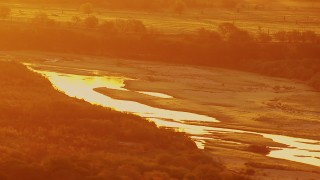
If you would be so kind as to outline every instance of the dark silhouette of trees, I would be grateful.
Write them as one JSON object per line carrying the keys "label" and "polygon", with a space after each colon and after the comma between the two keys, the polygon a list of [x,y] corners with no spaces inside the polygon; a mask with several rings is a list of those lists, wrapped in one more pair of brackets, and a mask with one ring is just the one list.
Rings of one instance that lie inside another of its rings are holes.
{"label": "dark silhouette of trees", "polygon": [[282,42],[286,42],[287,40],[287,32],[285,31],[279,31],[275,33],[274,36],[276,40]]}
{"label": "dark silhouette of trees", "polygon": [[266,146],[256,145],[252,144],[254,145],[249,145],[248,150],[249,151],[256,153],[265,155],[269,154],[271,150],[267,147]]}
{"label": "dark silhouette of trees", "polygon": [[216,43],[218,41],[222,41],[221,33],[220,35],[218,32],[205,29],[206,28],[200,28],[197,33],[198,33],[198,37],[201,42],[209,42]]}
{"label": "dark silhouette of trees", "polygon": [[75,28],[75,26],[79,26],[81,24],[82,20],[79,16],[73,16],[71,22],[71,23]]}
{"label": "dark silhouette of trees", "polygon": [[293,43],[301,42],[302,40],[302,36],[300,32],[296,30],[292,30],[294,31],[289,31],[286,33],[287,39],[288,42]]}
{"label": "dark silhouette of trees", "polygon": [[[144,60],[161,61],[189,64],[224,67],[256,72],[268,75],[275,76],[298,79],[305,82],[309,82],[319,70],[320,49],[319,42],[319,37],[314,31],[280,31],[270,35],[263,32],[259,34],[253,34],[230,23],[224,23],[219,26],[217,31],[202,28],[193,33],[173,34],[154,33],[150,28],[146,27],[142,21],[133,19],[120,19],[104,21],[100,24],[96,18],[90,16],[84,20],[79,24],[71,22],[66,26],[61,23],[54,23],[46,14],[37,14],[32,22],[37,26],[30,26],[23,24],[20,26],[12,26],[4,22],[0,23],[0,34],[4,38],[0,42],[0,48],[4,50],[35,50],[79,53],[93,55],[103,55]],[[318,87],[316,83],[309,83],[314,87]],[[78,18],[76,22],[81,21]],[[90,27],[90,31],[86,30]]]}
{"label": "dark silhouette of trees", "polygon": [[223,23],[218,26],[218,31],[226,41],[227,41],[235,43],[242,43],[249,42],[253,40],[253,37],[248,33],[250,32],[241,29],[234,25],[235,24],[229,23]]}
{"label": "dark silhouette of trees", "polygon": [[267,33],[263,32],[259,32],[257,38],[258,41],[261,42],[265,42],[263,43],[267,42],[271,42],[273,40],[271,35]]}
{"label": "dark silhouette of trees", "polygon": [[318,41],[318,37],[316,33],[313,31],[307,30],[309,31],[306,31],[302,32],[302,42],[306,42],[315,43]]}
{"label": "dark silhouette of trees", "polygon": [[93,16],[91,16],[87,17],[84,21],[84,23],[85,27],[93,29],[91,28],[95,28],[98,27],[99,23],[99,19],[97,17]]}
{"label": "dark silhouette of trees", "polygon": [[50,19],[46,13],[38,13],[33,17],[32,22],[33,23],[37,25],[43,26],[50,27],[54,26],[56,23],[56,21],[52,19]]}
{"label": "dark silhouette of trees", "polygon": [[307,30],[309,31],[301,31],[294,30],[290,31],[279,31],[274,34],[274,36],[276,40],[281,42],[296,43],[304,43],[306,42],[311,43],[315,43],[318,41],[318,37],[316,33],[313,31]]}
{"label": "dark silhouette of trees", "polygon": [[85,3],[81,5],[79,9],[81,13],[87,14],[88,16],[94,12],[93,8],[93,4],[91,3]]}

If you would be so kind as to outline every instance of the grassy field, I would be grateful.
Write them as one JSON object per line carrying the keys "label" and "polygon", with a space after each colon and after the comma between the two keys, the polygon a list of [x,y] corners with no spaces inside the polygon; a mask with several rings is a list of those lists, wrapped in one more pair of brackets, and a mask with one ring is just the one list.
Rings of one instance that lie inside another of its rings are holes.
{"label": "grassy field", "polygon": [[[147,26],[164,33],[170,33],[193,32],[200,28],[216,29],[219,24],[226,22],[236,23],[240,27],[253,32],[257,32],[260,30],[271,33],[282,30],[312,30],[320,33],[319,27],[320,23],[319,17],[320,13],[318,7],[304,7],[297,6],[293,7],[287,7],[263,9],[254,9],[250,8],[239,11],[235,10],[221,9],[216,8],[212,9],[205,9],[197,10],[191,9],[182,14],[176,14],[170,11],[159,11],[157,12],[149,11],[115,10],[96,8],[93,14],[98,17],[101,21],[115,19],[137,19],[143,21]],[[43,12],[48,14],[50,18],[63,22],[70,22],[75,15],[81,18],[85,18],[88,16],[78,11],[80,5],[67,6],[47,5],[48,4],[43,5],[15,4],[5,3],[5,5],[12,8],[11,19],[19,21],[30,21],[36,13]]]}

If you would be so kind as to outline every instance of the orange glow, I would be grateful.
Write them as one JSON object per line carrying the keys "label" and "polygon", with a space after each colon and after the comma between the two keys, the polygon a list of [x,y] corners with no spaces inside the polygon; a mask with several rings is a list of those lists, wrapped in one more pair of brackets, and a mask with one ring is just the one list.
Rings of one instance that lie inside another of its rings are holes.
{"label": "orange glow", "polygon": [[28,180],[47,179],[111,179],[155,180],[180,179],[278,179],[282,177],[289,179],[319,179],[320,165],[320,0],[22,0],[1,0],[0,8],[0,179],[24,179]]}
{"label": "orange glow", "polygon": [[[59,73],[44,71],[35,71],[47,77],[58,90],[63,92],[70,96],[85,100],[91,103],[108,107],[125,112],[133,113],[146,118],[154,122],[161,127],[172,128],[190,134],[199,148],[204,149],[205,145],[205,140],[211,140],[216,138],[209,138],[205,136],[212,134],[210,132],[225,133],[243,133],[258,134],[271,139],[275,142],[287,145],[289,148],[283,148],[273,151],[268,155],[271,157],[285,159],[317,166],[320,166],[320,154],[316,151],[320,151],[320,141],[311,140],[299,138],[247,131],[223,128],[217,128],[200,125],[194,125],[188,124],[188,121],[195,121],[216,123],[220,121],[213,118],[186,112],[173,111],[152,107],[136,102],[121,100],[117,100],[101,94],[94,91],[95,88],[101,87],[105,87],[110,89],[114,89],[127,91],[124,87],[124,83],[125,77],[86,76]],[[166,98],[168,97],[159,93],[161,98]],[[236,142],[223,141],[227,143],[238,143]]]}

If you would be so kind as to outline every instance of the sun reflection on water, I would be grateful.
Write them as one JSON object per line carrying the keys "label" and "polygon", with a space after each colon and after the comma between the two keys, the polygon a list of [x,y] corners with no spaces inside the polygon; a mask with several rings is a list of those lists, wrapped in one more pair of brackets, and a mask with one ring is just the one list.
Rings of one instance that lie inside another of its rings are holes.
{"label": "sun reflection on water", "polygon": [[173,98],[172,96],[166,94],[154,92],[149,92],[141,91],[137,91],[140,93],[156,97],[168,99]]}
{"label": "sun reflection on water", "polygon": [[104,87],[112,89],[127,91],[124,87],[126,78],[122,77],[112,77],[94,76],[72,75],[46,71],[37,71],[47,77],[55,87],[57,89],[72,97],[83,99],[91,103],[104,106],[106,107],[110,107],[116,110],[126,112],[132,113],[148,118],[158,118],[173,119],[180,122],[185,121],[215,122],[219,122],[215,119],[207,116],[191,113],[178,111],[167,110],[153,107],[149,106],[136,102],[131,101],[119,100],[114,99],[107,96],[94,91],[95,88]]}
{"label": "sun reflection on water", "polygon": [[[154,122],[159,126],[177,129],[177,130],[187,132],[196,143],[199,148],[203,149],[205,145],[205,141],[209,139],[214,140],[218,140],[207,136],[213,132],[218,133],[248,133],[261,135],[274,141],[288,146],[288,148],[280,148],[271,152],[268,156],[283,159],[304,163],[317,166],[320,166],[320,141],[311,140],[299,138],[295,138],[286,136],[269,134],[254,132],[232,129],[220,128],[188,124],[188,121],[195,122],[220,122],[214,118],[202,115],[192,113],[168,110],[156,108],[132,101],[118,100],[112,98],[94,91],[95,88],[105,87],[111,89],[129,91],[124,88],[126,77],[108,76],[88,76],[69,74],[45,71],[33,70],[48,78],[56,89],[72,97],[82,99],[93,104],[101,105],[105,107],[109,107],[119,111],[132,113],[146,118]],[[237,142],[229,142],[232,143],[239,143]]]}

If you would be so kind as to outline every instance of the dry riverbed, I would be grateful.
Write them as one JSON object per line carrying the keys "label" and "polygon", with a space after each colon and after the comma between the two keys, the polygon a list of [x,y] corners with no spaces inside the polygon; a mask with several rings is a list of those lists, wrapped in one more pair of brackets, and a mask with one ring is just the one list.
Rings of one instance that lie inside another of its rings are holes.
{"label": "dry riverbed", "polygon": [[[39,64],[39,68],[72,74],[93,75],[120,75],[131,78],[124,82],[124,88],[128,91],[103,88],[94,89],[115,99],[135,101],[154,107],[196,113],[216,118],[222,123],[206,123],[205,126],[210,126],[286,135],[296,137],[320,140],[319,134],[320,130],[320,94],[301,82],[278,78],[269,77],[251,73],[214,68],[182,66],[171,64],[156,63],[118,59],[60,54],[54,54],[31,52],[4,52],[0,57],[10,59]],[[222,161],[235,170],[240,171],[242,166],[251,166],[256,172],[256,177],[276,178],[280,171],[285,174],[292,174],[288,178],[304,177],[308,180],[319,176],[320,169],[316,167],[267,157],[256,153],[245,151],[250,144],[282,147],[270,139],[251,134],[229,133],[217,133],[211,135],[225,141],[208,141],[205,148],[216,157],[220,157]],[[159,97],[141,92],[153,92],[160,93],[173,97],[169,98]],[[237,141],[243,144],[231,144],[226,141]],[[200,122],[189,122],[194,125]]]}

